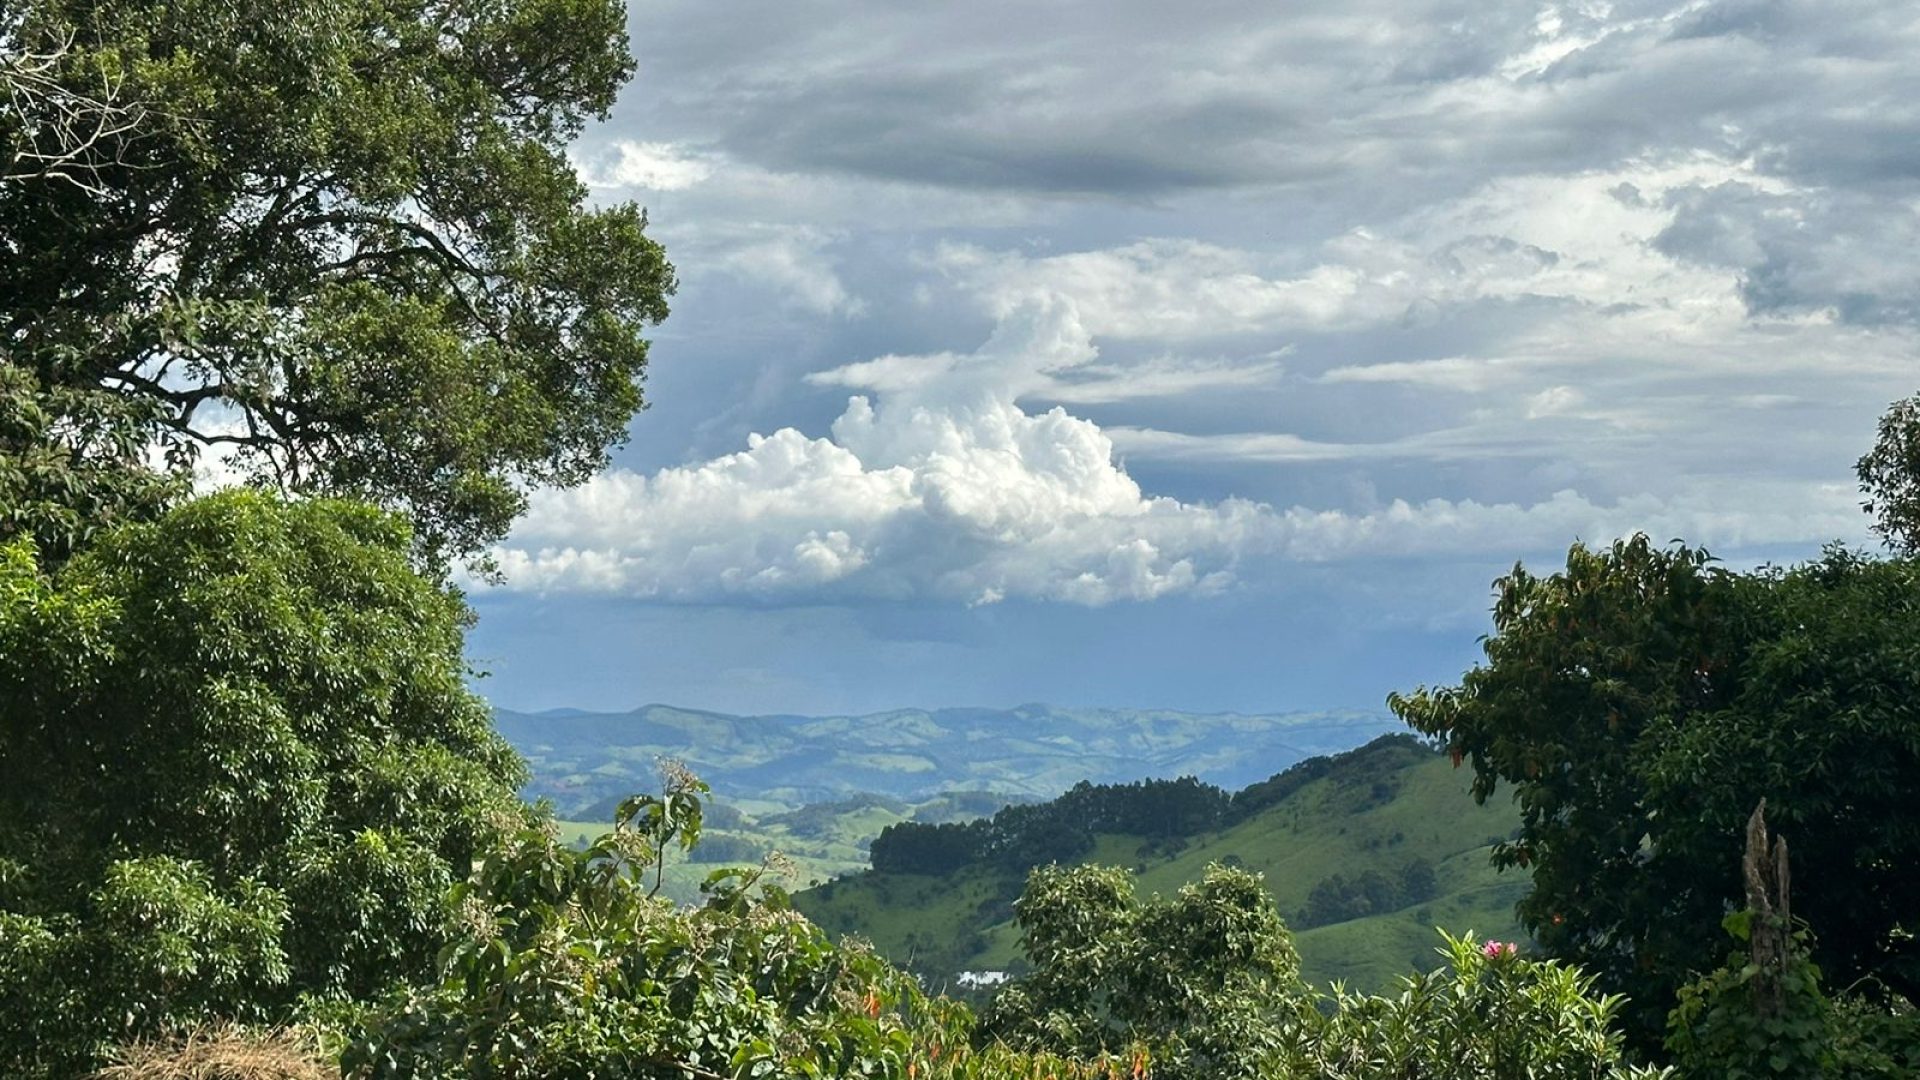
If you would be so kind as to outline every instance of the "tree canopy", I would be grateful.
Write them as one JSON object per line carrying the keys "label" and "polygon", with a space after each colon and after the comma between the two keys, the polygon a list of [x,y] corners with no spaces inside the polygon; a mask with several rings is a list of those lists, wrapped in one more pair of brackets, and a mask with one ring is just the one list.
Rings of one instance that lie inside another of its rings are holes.
{"label": "tree canopy", "polygon": [[489,707],[466,688],[460,641],[467,614],[458,598],[412,571],[406,525],[374,508],[325,500],[288,504],[238,491],[192,502],[148,524],[120,526],[52,574],[39,569],[25,539],[0,548],[0,1061],[9,1075],[73,1075],[99,1046],[208,1014],[255,1020],[283,1016],[296,997],[363,998],[429,974],[446,931],[447,892],[499,835],[521,823],[519,760],[492,729]]}
{"label": "tree canopy", "polygon": [[1005,805],[988,818],[951,823],[900,822],[885,827],[870,847],[872,866],[876,871],[941,875],[982,860],[1020,873],[1056,861],[1071,861],[1091,850],[1096,832],[1127,833],[1157,838],[1184,838],[1228,822],[1233,801],[1224,790],[1189,776],[1172,780],[1152,779],[1124,784],[1094,784],[1083,780],[1056,798],[1042,803]]}
{"label": "tree canopy", "polygon": [[675,276],[636,206],[593,208],[563,149],[588,118],[604,114],[630,70],[622,4],[609,0],[294,0],[257,10],[214,0],[26,0],[0,22],[0,83],[11,103],[0,120],[0,452],[0,535],[31,533],[57,558],[108,520],[152,513],[171,490],[141,474],[185,471],[205,451],[222,451],[241,474],[284,490],[354,495],[410,514],[421,549],[436,554],[474,551],[506,530],[532,484],[578,484],[599,468],[640,405],[646,326],[664,319]]}
{"label": "tree canopy", "polygon": [[1091,1056],[1141,1042],[1155,1049],[1156,1075],[1168,1077],[1250,1077],[1281,1047],[1294,1008],[1306,998],[1290,936],[1270,894],[1256,875],[1218,865],[1170,899],[1136,900],[1131,873],[1121,868],[1048,866],[1035,870],[1015,910],[1032,973],[999,992],[983,1022],[985,1032],[1017,1046]]}
{"label": "tree canopy", "polygon": [[1500,581],[1486,660],[1454,687],[1426,688],[1390,699],[1398,714],[1472,764],[1479,800],[1510,784],[1524,817],[1519,836],[1494,851],[1497,864],[1532,870],[1532,887],[1518,914],[1542,946],[1595,974],[1607,991],[1633,994],[1628,1014],[1643,1042],[1658,1034],[1667,1002],[1693,974],[1717,968],[1722,944],[1710,929],[1744,901],[1735,865],[1743,824],[1760,797],[1796,852],[1796,912],[1812,924],[1817,963],[1842,984],[1869,975],[1910,996],[1920,984],[1912,933],[1920,899],[1920,838],[1909,809],[1920,800],[1920,566],[1904,561],[1877,561],[1837,549],[1804,566],[1742,574],[1719,568],[1699,549],[1654,546],[1642,535],[1601,550],[1574,547],[1564,571],[1540,578],[1519,567]]}
{"label": "tree canopy", "polygon": [[1873,529],[1892,549],[1908,555],[1920,554],[1920,395],[1892,403],[1879,421],[1875,444],[1857,463],[1856,470],[1864,499],[1862,508],[1875,518]]}

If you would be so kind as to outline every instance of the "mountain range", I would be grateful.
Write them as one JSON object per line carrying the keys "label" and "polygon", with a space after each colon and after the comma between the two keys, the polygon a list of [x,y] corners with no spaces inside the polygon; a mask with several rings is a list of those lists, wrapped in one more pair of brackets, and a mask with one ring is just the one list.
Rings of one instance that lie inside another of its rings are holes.
{"label": "mountain range", "polygon": [[678,759],[712,785],[716,802],[759,817],[870,794],[916,803],[957,792],[991,793],[1011,802],[1054,797],[1082,780],[1098,783],[1188,776],[1233,789],[1272,775],[1303,759],[1349,749],[1401,726],[1385,713],[1349,710],[1260,714],[1200,714],[1166,710],[1067,708],[1031,703],[1013,708],[906,709],[847,716],[735,715],[655,704],[619,714],[564,709],[538,713],[495,710],[500,731],[530,762],[529,798],[549,800],[563,819],[605,822],[621,797],[656,788],[659,758]]}

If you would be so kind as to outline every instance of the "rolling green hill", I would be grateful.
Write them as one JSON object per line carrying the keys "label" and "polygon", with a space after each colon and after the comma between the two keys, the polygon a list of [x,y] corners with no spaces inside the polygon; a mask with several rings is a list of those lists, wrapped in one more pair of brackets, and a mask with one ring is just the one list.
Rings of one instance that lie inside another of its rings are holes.
{"label": "rolling green hill", "polygon": [[[1341,979],[1362,990],[1384,988],[1394,975],[1433,963],[1434,926],[1508,939],[1518,936],[1511,909],[1527,885],[1523,877],[1496,874],[1487,862],[1488,848],[1517,825],[1517,813],[1507,804],[1476,806],[1466,792],[1468,776],[1405,735],[1295,768],[1238,794],[1232,820],[1213,830],[1177,837],[1105,832],[1079,860],[1132,867],[1142,893],[1169,894],[1219,860],[1260,872],[1294,927],[1306,977],[1321,984]],[[1020,963],[1011,905],[1025,883],[1023,870],[977,860],[945,875],[866,872],[799,893],[799,909],[832,933],[863,935],[888,957],[940,984],[967,970],[1016,970]],[[1391,896],[1383,903],[1318,904],[1318,914],[1339,920],[1310,926],[1317,886],[1323,899],[1339,893],[1339,882],[1397,883],[1413,862],[1432,871],[1416,901]]]}

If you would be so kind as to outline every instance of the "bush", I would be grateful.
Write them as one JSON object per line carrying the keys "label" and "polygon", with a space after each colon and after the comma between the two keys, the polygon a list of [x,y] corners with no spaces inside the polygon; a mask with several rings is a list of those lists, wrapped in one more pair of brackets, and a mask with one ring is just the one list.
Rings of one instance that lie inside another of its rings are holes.
{"label": "bush", "polygon": [[1667,1045],[1681,1074],[1691,1080],[1766,1080],[1788,1078],[1815,1080],[1889,1080],[1920,1075],[1920,1022],[1905,999],[1883,992],[1879,1002],[1863,994],[1844,994],[1835,999],[1823,993],[1820,969],[1811,961],[1809,936],[1804,929],[1789,936],[1782,969],[1769,978],[1746,949],[1754,913],[1743,910],[1728,917],[1724,926],[1739,944],[1723,966],[1682,987],[1670,1016]]}
{"label": "bush", "polygon": [[1494,942],[1477,945],[1470,936],[1458,939],[1443,935],[1445,965],[1431,972],[1405,978],[1397,996],[1354,996],[1338,990],[1326,1017],[1309,1010],[1277,1075],[1322,1080],[1540,1080],[1655,1080],[1666,1072],[1626,1065],[1615,1020],[1622,998],[1593,993],[1593,979],[1564,964],[1526,959],[1512,945]]}
{"label": "bush", "polygon": [[962,1080],[1034,1075],[1089,1080],[1113,1062],[1077,1062],[990,1045],[971,1049],[972,1017],[963,1006],[925,996],[913,980],[864,948],[833,946],[822,931],[792,910],[785,892],[765,879],[765,869],[720,869],[707,878],[705,906],[678,910],[647,885],[669,845],[690,848],[698,832],[704,785],[683,774],[671,778],[667,794],[623,803],[614,831],[583,852],[570,851],[541,830],[520,834],[455,892],[464,927],[444,958],[438,986],[398,995],[360,1020],[342,1061],[349,1075],[367,1078],[431,1077],[437,1080],[511,1076],[564,1080],[595,1078],[810,1077]]}
{"label": "bush", "polygon": [[1131,874],[1120,868],[1086,867],[1036,869],[1016,909],[1032,974],[1001,989],[982,1022],[982,1033],[1023,1048],[1090,1057],[1136,1045],[1152,1047],[1159,1076],[1209,1078],[1253,1077],[1268,1054],[1283,1043],[1288,1015],[1305,994],[1291,941],[1270,895],[1256,875],[1216,865],[1170,900],[1135,901]]}

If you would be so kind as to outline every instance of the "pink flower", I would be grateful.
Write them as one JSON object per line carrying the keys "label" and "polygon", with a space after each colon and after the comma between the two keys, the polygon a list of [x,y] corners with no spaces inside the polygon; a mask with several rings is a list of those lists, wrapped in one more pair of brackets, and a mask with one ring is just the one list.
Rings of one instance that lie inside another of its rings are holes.
{"label": "pink flower", "polygon": [[1482,952],[1488,959],[1497,959],[1516,955],[1518,949],[1513,943],[1494,940],[1489,940],[1483,944]]}

